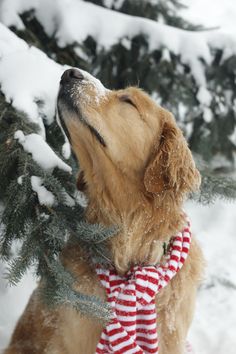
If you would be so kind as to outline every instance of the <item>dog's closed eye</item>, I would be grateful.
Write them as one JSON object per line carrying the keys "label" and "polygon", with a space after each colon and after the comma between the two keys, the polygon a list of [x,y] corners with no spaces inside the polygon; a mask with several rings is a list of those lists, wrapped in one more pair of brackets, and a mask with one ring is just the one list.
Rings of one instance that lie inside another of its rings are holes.
{"label": "dog's closed eye", "polygon": [[136,105],[134,103],[131,98],[127,95],[123,95],[119,97],[120,101],[123,102],[124,102],[131,105],[135,108],[137,109]]}

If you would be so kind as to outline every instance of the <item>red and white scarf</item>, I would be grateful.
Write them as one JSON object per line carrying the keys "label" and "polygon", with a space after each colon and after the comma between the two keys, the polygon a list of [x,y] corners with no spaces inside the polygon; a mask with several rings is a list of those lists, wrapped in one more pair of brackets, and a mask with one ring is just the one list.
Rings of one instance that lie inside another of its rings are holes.
{"label": "red and white scarf", "polygon": [[146,354],[153,353],[158,354],[157,319],[155,301],[155,297],[168,283],[182,267],[187,257],[190,246],[191,238],[190,224],[187,220],[187,224],[184,229],[171,239],[165,263],[154,266],[138,266],[134,267],[124,276],[118,275],[115,270],[101,268],[97,266],[96,271],[102,284],[105,288],[107,293],[107,300],[113,310],[113,318],[106,326],[103,331],[99,342],[96,349],[96,354],[121,354],[125,353],[132,354]]}

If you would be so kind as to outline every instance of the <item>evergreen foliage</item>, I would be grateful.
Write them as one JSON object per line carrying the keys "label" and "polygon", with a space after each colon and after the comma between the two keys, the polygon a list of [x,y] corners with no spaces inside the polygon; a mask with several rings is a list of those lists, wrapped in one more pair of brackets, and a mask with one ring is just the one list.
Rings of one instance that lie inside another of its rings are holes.
{"label": "evergreen foliage", "polygon": [[193,200],[197,201],[204,205],[207,205],[211,203],[214,203],[217,199],[226,200],[230,202],[235,202],[236,198],[236,180],[228,174],[218,173],[210,169],[201,161],[199,164],[199,168],[202,172],[201,171],[202,178],[200,191],[192,195]]}
{"label": "evergreen foliage", "polygon": [[[42,280],[41,293],[49,304],[70,304],[83,313],[105,318],[109,317],[109,308],[96,298],[91,298],[73,290],[75,283],[79,281],[69,271],[64,268],[60,258],[60,253],[67,242],[76,242],[86,249],[93,262],[109,263],[109,254],[106,250],[106,240],[115,233],[115,229],[106,229],[99,225],[91,225],[85,222],[83,218],[84,210],[78,202],[75,189],[76,183],[74,174],[70,174],[57,168],[50,172],[41,168],[14,138],[14,133],[20,129],[26,134],[37,133],[38,127],[30,123],[24,114],[15,111],[11,105],[7,103],[1,93],[0,102],[1,119],[0,124],[0,187],[1,199],[4,205],[1,221],[4,226],[0,241],[0,255],[8,264],[8,278],[11,284],[17,284],[30,266],[34,266],[37,274]],[[57,202],[50,206],[40,204],[36,193],[32,190],[31,181],[32,176],[42,177],[44,187],[53,194]],[[58,125],[54,124],[48,127],[47,137],[50,144],[51,136],[58,138],[56,148],[59,155],[60,141],[64,142]],[[12,246],[18,241],[18,251],[12,253]],[[68,204],[68,195],[71,200]],[[71,165],[76,164],[72,160]]]}

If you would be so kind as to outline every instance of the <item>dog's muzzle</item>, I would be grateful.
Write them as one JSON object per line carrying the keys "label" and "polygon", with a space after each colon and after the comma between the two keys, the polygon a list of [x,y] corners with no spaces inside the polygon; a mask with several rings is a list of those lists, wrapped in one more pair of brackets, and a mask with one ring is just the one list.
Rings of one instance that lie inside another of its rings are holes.
{"label": "dog's muzzle", "polygon": [[[76,115],[81,123],[89,129],[92,134],[99,142],[103,147],[107,147],[103,137],[100,134],[88,121],[81,111],[78,98],[80,96],[79,91],[84,89],[82,87],[85,83],[86,79],[83,73],[79,69],[73,68],[67,70],[62,74],[60,82],[60,86],[58,96],[57,108],[58,116],[60,124],[69,140],[70,140],[70,135],[65,123],[63,111],[72,112]],[[74,95],[74,92],[77,92],[77,99],[75,99],[76,95]]]}

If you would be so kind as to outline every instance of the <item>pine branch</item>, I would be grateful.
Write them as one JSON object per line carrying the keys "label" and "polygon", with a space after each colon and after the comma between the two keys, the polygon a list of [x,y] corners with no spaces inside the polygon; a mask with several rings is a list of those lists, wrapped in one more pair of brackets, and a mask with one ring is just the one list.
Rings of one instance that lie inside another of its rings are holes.
{"label": "pine branch", "polygon": [[111,315],[111,311],[110,306],[102,301],[98,298],[94,296],[88,296],[74,290],[73,289],[78,281],[74,277],[70,272],[66,271],[62,264],[58,261],[52,260],[50,262],[46,255],[45,259],[48,265],[48,268],[51,273],[47,277],[45,280],[43,277],[41,288],[41,295],[44,299],[44,301],[50,305],[63,305],[72,306],[75,310],[79,311],[83,315],[87,315],[101,319],[106,321],[110,319]]}
{"label": "pine branch", "polygon": [[236,180],[232,178],[225,176],[221,176],[217,174],[213,171],[207,171],[205,170],[201,172],[202,176],[202,180],[201,187],[199,192],[193,195],[193,199],[205,205],[207,204],[214,203],[218,199],[232,202],[236,200]]}
{"label": "pine branch", "polygon": [[100,224],[89,224],[85,221],[81,221],[81,222],[77,224],[76,231],[76,237],[78,237],[81,241],[90,243],[94,244],[101,243],[105,241],[109,238],[113,236],[118,232],[118,228],[117,227],[113,227],[107,228]]}
{"label": "pine branch", "polygon": [[[115,228],[107,229],[99,225],[90,225],[83,222],[84,210],[78,203],[76,196],[76,183],[75,176],[56,168],[52,172],[42,169],[29,153],[25,152],[23,148],[14,138],[15,131],[22,130],[24,134],[37,133],[37,126],[31,124],[25,115],[16,111],[4,101],[4,97],[0,95],[0,106],[2,110],[0,124],[0,169],[1,177],[0,181],[1,197],[4,203],[4,209],[1,216],[1,222],[4,226],[1,233],[0,246],[0,257],[8,262],[7,277],[11,284],[17,284],[30,267],[34,266],[37,275],[42,279],[42,284],[47,284],[41,287],[42,293],[48,304],[62,304],[70,306],[85,314],[108,319],[110,313],[109,307],[97,298],[88,296],[75,291],[75,284],[79,284],[80,279],[75,279],[72,273],[66,270],[60,260],[60,255],[68,240],[73,236],[73,242],[91,254],[91,263],[93,263],[92,255],[100,253],[106,240],[114,234]],[[37,194],[32,190],[31,176],[36,176],[40,178],[45,188],[55,196],[55,203],[49,207],[40,202]],[[47,135],[48,139],[53,136],[52,144],[61,139],[55,139],[56,134],[62,134],[54,126]],[[20,244],[19,250],[13,252],[14,243],[17,239]],[[74,162],[70,163],[75,166]]]}

